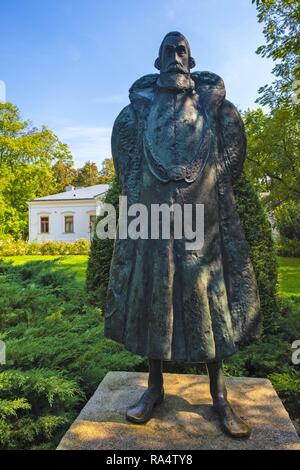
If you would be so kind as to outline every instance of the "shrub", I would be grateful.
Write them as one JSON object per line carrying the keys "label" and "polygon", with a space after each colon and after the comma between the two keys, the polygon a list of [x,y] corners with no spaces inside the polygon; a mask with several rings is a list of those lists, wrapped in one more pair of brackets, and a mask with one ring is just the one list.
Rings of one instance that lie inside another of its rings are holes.
{"label": "shrub", "polygon": [[13,449],[36,449],[55,448],[60,438],[77,415],[84,402],[88,399],[108,371],[113,370],[133,370],[143,360],[125,350],[122,346],[103,338],[103,321],[100,309],[87,304],[85,292],[77,281],[63,271],[62,267],[57,268],[57,260],[49,261],[35,261],[16,266],[1,259],[0,264],[0,338],[5,341],[7,361],[0,376],[0,448]]}
{"label": "shrub", "polygon": [[300,258],[300,240],[298,239],[289,239],[282,236],[281,236],[277,242],[276,245],[277,254],[280,256],[289,257],[293,257]]}
{"label": "shrub", "polygon": [[254,268],[259,290],[264,327],[266,332],[274,330],[277,326],[278,314],[278,309],[276,296],[277,282],[277,265],[275,247],[272,237],[271,227],[264,209],[258,197],[254,188],[243,174],[237,181],[234,186],[234,191],[237,208],[249,247],[250,255]]}
{"label": "shrub", "polygon": [[289,201],[282,204],[275,209],[274,214],[277,228],[281,236],[285,239],[292,240],[297,240],[300,244],[300,202]]}
{"label": "shrub", "polygon": [[56,372],[44,369],[38,369],[28,371],[14,370],[0,372],[0,448],[13,449],[20,449],[27,448],[34,443],[39,443],[50,439],[69,423],[75,404],[79,402],[82,397],[80,390],[75,381],[65,377],[61,372]]}
{"label": "shrub", "polygon": [[78,387],[74,381],[68,380],[63,378],[62,374],[40,369],[38,370],[24,372],[19,370],[5,371],[0,374],[0,412],[1,416],[0,425],[0,447],[5,448],[15,448],[19,449],[26,448],[34,442],[42,441],[46,438],[51,439],[54,433],[69,421],[68,417],[68,412],[80,396]]}
{"label": "shrub", "polygon": [[274,214],[277,228],[279,232],[279,236],[276,244],[277,252],[279,256],[291,257],[300,257],[300,202],[293,201],[289,201],[282,204],[274,210]]}
{"label": "shrub", "polygon": [[90,242],[85,239],[78,240],[74,242],[69,242],[49,241],[41,243],[35,242],[30,243],[25,241],[6,238],[1,240],[0,241],[0,256],[34,255],[84,255],[89,253],[90,247]]}
{"label": "shrub", "polygon": [[273,373],[268,376],[283,402],[286,407],[287,407],[292,418],[299,418],[300,389],[300,376],[299,372],[293,371],[288,372],[290,373]]}
{"label": "shrub", "polygon": [[[108,239],[100,239],[95,235],[92,240],[88,263],[87,271],[86,286],[92,301],[103,307],[105,301],[107,288],[109,279],[109,274],[110,266],[114,245],[114,240]],[[106,194],[105,203],[113,204],[118,214],[118,208],[120,189],[119,183],[115,177],[109,189]],[[97,221],[101,220],[101,216]]]}

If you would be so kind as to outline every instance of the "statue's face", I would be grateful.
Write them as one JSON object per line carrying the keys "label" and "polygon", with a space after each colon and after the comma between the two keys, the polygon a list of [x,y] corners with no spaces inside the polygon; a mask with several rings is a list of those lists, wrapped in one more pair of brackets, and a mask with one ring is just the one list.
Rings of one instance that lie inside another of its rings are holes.
{"label": "statue's face", "polygon": [[160,73],[177,73],[190,74],[190,60],[188,48],[185,39],[177,36],[168,36],[163,42],[161,54],[160,59]]}

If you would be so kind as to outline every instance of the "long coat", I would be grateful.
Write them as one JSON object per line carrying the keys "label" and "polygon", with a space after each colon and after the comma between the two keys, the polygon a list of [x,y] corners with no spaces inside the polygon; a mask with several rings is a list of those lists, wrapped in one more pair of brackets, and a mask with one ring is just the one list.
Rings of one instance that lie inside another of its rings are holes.
{"label": "long coat", "polygon": [[[225,97],[225,87],[221,78],[211,72],[197,72],[192,74],[195,85],[192,96],[188,99],[196,103],[196,124],[176,123],[182,127],[183,137],[178,144],[179,151],[175,158],[166,148],[170,132],[163,123],[169,122],[173,125],[172,117],[160,120],[159,108],[162,94],[157,84],[158,74],[144,76],[135,82],[130,90],[130,104],[122,110],[115,122],[112,137],[112,152],[116,171],[124,194],[128,199],[128,204],[142,203],[150,209],[151,204],[204,204],[204,244],[200,249],[186,250],[185,240],[171,239],[116,239],[111,266],[105,313],[105,336],[123,344],[129,351],[156,359],[189,362],[206,362],[220,360],[234,353],[238,345],[247,343],[258,336],[260,332],[259,297],[255,277],[246,242],[235,206],[232,183],[241,173],[246,154],[246,139],[242,121],[237,110]],[[172,113],[173,107],[164,107]]]}

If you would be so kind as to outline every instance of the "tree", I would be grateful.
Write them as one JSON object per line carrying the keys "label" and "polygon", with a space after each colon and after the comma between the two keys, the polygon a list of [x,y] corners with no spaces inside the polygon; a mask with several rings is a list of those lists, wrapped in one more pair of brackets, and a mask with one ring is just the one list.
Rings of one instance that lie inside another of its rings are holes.
{"label": "tree", "polygon": [[112,182],[115,175],[115,170],[113,160],[112,158],[106,158],[102,163],[102,167],[99,173],[100,173],[100,177],[99,182],[103,184],[106,184]]}
{"label": "tree", "polygon": [[252,4],[256,4],[258,15],[258,21],[264,24],[263,33],[266,40],[266,44],[259,47],[256,52],[263,57],[272,58],[276,63],[273,69],[275,80],[271,85],[266,85],[259,90],[260,96],[258,100],[262,105],[268,105],[273,108],[280,103],[285,102],[291,102],[292,88],[293,81],[300,79],[300,62],[299,58],[300,46],[300,4],[299,0],[252,0]]}
{"label": "tree", "polygon": [[252,0],[256,5],[258,13],[258,21],[264,24],[263,32],[267,43],[259,47],[256,52],[263,57],[271,58],[276,62],[273,71],[275,79],[271,85],[266,85],[259,90],[260,95],[257,101],[263,105],[269,106],[270,114],[264,114],[262,110],[249,111],[244,114],[245,122],[248,133],[248,161],[246,169],[251,180],[260,191],[268,191],[269,195],[265,200],[268,208],[272,210],[275,221],[280,234],[280,254],[299,256],[300,250],[299,240],[295,237],[289,238],[285,235],[292,232],[291,227],[297,222],[290,220],[296,214],[300,200],[300,163],[299,159],[300,145],[300,64],[299,56],[300,48],[300,0]]}
{"label": "tree", "polygon": [[261,108],[247,112],[243,114],[247,134],[248,146],[248,156],[246,162],[246,173],[259,192],[266,191],[270,193],[266,200],[271,209],[276,207],[284,202],[300,200],[300,164],[299,160],[300,146],[300,126],[297,113],[296,108],[292,106],[281,105],[273,109],[269,114],[265,114]]}
{"label": "tree", "polygon": [[27,200],[55,192],[56,187],[52,171],[53,164],[58,160],[64,162],[73,159],[66,145],[61,143],[56,135],[44,126],[39,130],[29,121],[22,120],[19,109],[11,103],[0,103],[0,236],[10,235],[16,238],[26,237],[28,229],[28,215]]}
{"label": "tree", "polygon": [[90,161],[87,161],[82,168],[78,169],[77,179],[76,182],[76,186],[81,187],[85,187],[94,185],[99,184],[100,175],[96,164]]}
{"label": "tree", "polygon": [[65,191],[66,186],[72,185],[76,185],[77,175],[77,171],[74,167],[72,160],[66,161],[61,160],[57,160],[57,162],[53,165],[52,169],[52,173],[54,178],[55,186],[55,192],[61,192]]}

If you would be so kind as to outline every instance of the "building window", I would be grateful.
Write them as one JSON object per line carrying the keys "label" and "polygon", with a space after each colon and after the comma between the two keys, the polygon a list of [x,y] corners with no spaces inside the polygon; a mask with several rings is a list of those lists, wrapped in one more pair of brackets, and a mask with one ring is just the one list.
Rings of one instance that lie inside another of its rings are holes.
{"label": "building window", "polygon": [[96,215],[90,215],[89,218],[89,229],[90,233],[93,233],[95,229],[96,219]]}
{"label": "building window", "polygon": [[74,233],[74,225],[73,216],[65,216],[65,233]]}
{"label": "building window", "polygon": [[40,229],[41,233],[49,233],[49,218],[48,216],[44,216],[40,218]]}

